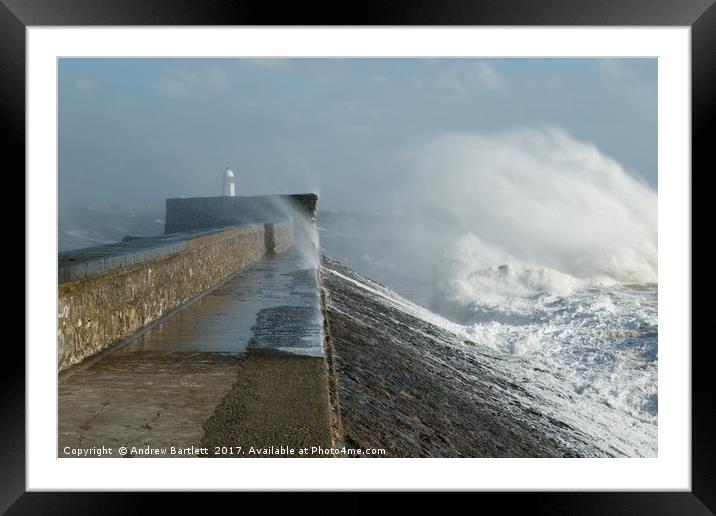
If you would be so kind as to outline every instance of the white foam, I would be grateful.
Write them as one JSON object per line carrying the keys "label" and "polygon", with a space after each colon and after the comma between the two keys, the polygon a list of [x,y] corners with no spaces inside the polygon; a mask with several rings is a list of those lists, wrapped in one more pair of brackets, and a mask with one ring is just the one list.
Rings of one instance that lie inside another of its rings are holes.
{"label": "white foam", "polygon": [[521,264],[534,267],[540,266],[584,279],[610,278],[622,282],[657,283],[657,193],[591,144],[578,141],[560,128],[541,128],[525,128],[494,134],[456,133],[444,135],[425,144],[404,150],[395,166],[405,176],[405,187],[394,201],[394,205],[422,206],[422,213],[446,213],[461,226],[442,229],[456,240],[468,234],[476,238],[471,242],[458,242],[459,252],[469,252],[483,265]]}
{"label": "white foam", "polygon": [[[456,133],[443,135],[423,145],[406,150],[396,166],[410,174],[405,190],[411,202],[424,203],[423,213],[441,213],[442,218],[457,222],[426,242],[441,241],[445,247],[438,253],[435,268],[435,310],[462,325],[471,339],[503,353],[518,355],[563,372],[576,391],[647,421],[656,423],[656,357],[658,260],[657,237],[657,194],[648,185],[589,143],[581,142],[557,127],[520,128],[497,134]],[[628,288],[628,284],[642,284],[642,289]]]}
{"label": "white foam", "polygon": [[[352,235],[336,245],[356,269],[413,298],[419,284],[433,286],[433,291],[419,299],[444,317],[397,299],[389,290],[370,286],[397,305],[426,320],[502,354],[515,355],[550,371],[577,395],[637,418],[655,433],[657,418],[657,195],[654,190],[592,145],[575,139],[561,129],[549,128],[522,128],[497,134],[446,134],[405,150],[386,172],[402,177],[400,193],[395,194],[390,206],[400,210],[395,216],[386,216],[385,224],[360,225],[347,219],[332,230]],[[384,264],[397,264],[395,270]]]}
{"label": "white foam", "polygon": [[[614,306],[614,310],[579,311],[580,302],[585,307],[592,297],[576,293],[561,304],[534,304],[545,310],[553,309],[552,317],[523,324],[494,321],[469,325],[458,325],[403,298],[394,292],[369,280],[344,274],[327,266],[322,269],[324,273],[337,276],[372,295],[381,304],[410,314],[446,330],[445,338],[426,333],[417,325],[411,329],[414,335],[423,335],[426,343],[438,338],[442,346],[451,346],[481,362],[487,360],[496,374],[522,386],[523,390],[511,390],[504,395],[519,398],[521,406],[533,406],[542,413],[553,414],[561,420],[590,435],[608,450],[614,448],[616,455],[655,457],[657,444],[655,362],[644,361],[638,349],[624,350],[609,345],[609,341],[600,342],[599,335],[609,317],[618,312],[626,321],[631,316],[640,317],[638,309],[630,314],[622,309],[632,306],[618,298],[635,294],[617,289],[594,297],[602,307]],[[468,382],[484,382],[476,370],[451,368],[450,373],[464,375]],[[582,331],[579,320],[570,331],[569,319],[581,312],[587,320],[595,312],[597,322],[588,322]],[[437,363],[442,362],[442,355],[429,347],[423,350]],[[390,316],[391,310],[381,311],[381,320],[386,318],[396,324],[403,324]],[[361,318],[360,314],[340,312],[347,318]],[[466,343],[465,338],[494,350]],[[497,396],[502,387],[493,384]],[[617,361],[610,358],[614,353],[620,354]],[[619,336],[612,336],[612,342],[618,341]],[[572,340],[573,348],[564,345]],[[451,333],[458,339],[446,337]],[[519,357],[501,356],[505,353]]]}
{"label": "white foam", "polygon": [[585,395],[647,422],[657,423],[657,357],[656,353],[657,311],[656,287],[634,292],[622,287],[590,287],[561,298],[544,294],[495,305],[488,305],[476,300],[464,316],[465,330],[470,339],[488,346],[500,352],[522,356],[565,375],[576,393]]}

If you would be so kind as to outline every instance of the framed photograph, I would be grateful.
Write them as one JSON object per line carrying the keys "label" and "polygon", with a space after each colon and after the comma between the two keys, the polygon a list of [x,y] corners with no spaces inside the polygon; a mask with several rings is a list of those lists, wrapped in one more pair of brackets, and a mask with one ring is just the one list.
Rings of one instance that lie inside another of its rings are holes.
{"label": "framed photograph", "polygon": [[2,1],[3,122],[9,130],[7,151],[26,172],[26,349],[11,362],[4,392],[3,508],[8,514],[75,513],[83,502],[102,512],[140,510],[139,500],[107,491],[527,491],[532,511],[551,512],[556,503],[569,514],[713,514],[714,508],[713,408],[704,346],[692,346],[691,285],[691,171],[707,154],[706,126],[713,108],[715,8],[707,2],[547,3],[506,2],[489,8],[458,0],[448,8],[414,4],[366,9],[349,20],[314,7],[274,12],[250,2],[217,4],[105,2],[101,4]]}

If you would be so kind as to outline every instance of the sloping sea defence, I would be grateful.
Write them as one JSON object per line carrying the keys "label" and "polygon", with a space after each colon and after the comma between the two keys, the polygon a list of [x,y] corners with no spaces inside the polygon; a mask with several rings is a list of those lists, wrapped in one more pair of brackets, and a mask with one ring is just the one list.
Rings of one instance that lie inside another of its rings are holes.
{"label": "sloping sea defence", "polygon": [[384,448],[388,457],[629,457],[656,456],[656,431],[654,427],[567,389],[559,371],[546,370],[524,358],[498,353],[463,336],[459,326],[407,300],[324,255],[321,260],[321,276],[327,325],[326,344],[332,374],[331,395],[334,410],[340,414],[342,444],[355,448]]}

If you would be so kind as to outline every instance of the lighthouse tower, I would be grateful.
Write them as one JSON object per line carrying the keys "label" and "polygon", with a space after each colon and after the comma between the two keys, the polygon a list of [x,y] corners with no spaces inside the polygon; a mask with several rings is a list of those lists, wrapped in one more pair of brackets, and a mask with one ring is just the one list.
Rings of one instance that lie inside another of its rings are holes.
{"label": "lighthouse tower", "polygon": [[235,197],[235,177],[234,173],[231,169],[227,167],[224,174],[223,191],[223,196]]}

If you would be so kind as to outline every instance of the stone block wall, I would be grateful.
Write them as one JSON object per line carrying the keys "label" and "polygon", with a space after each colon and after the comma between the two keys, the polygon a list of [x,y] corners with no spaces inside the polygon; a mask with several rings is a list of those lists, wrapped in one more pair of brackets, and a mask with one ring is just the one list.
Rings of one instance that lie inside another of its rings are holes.
{"label": "stone block wall", "polygon": [[215,286],[269,252],[280,252],[291,246],[293,233],[291,223],[271,224],[271,236],[267,239],[266,224],[254,224],[217,230],[178,234],[119,243],[61,254],[59,261],[58,311],[58,368],[63,370],[129,336],[200,294]]}

